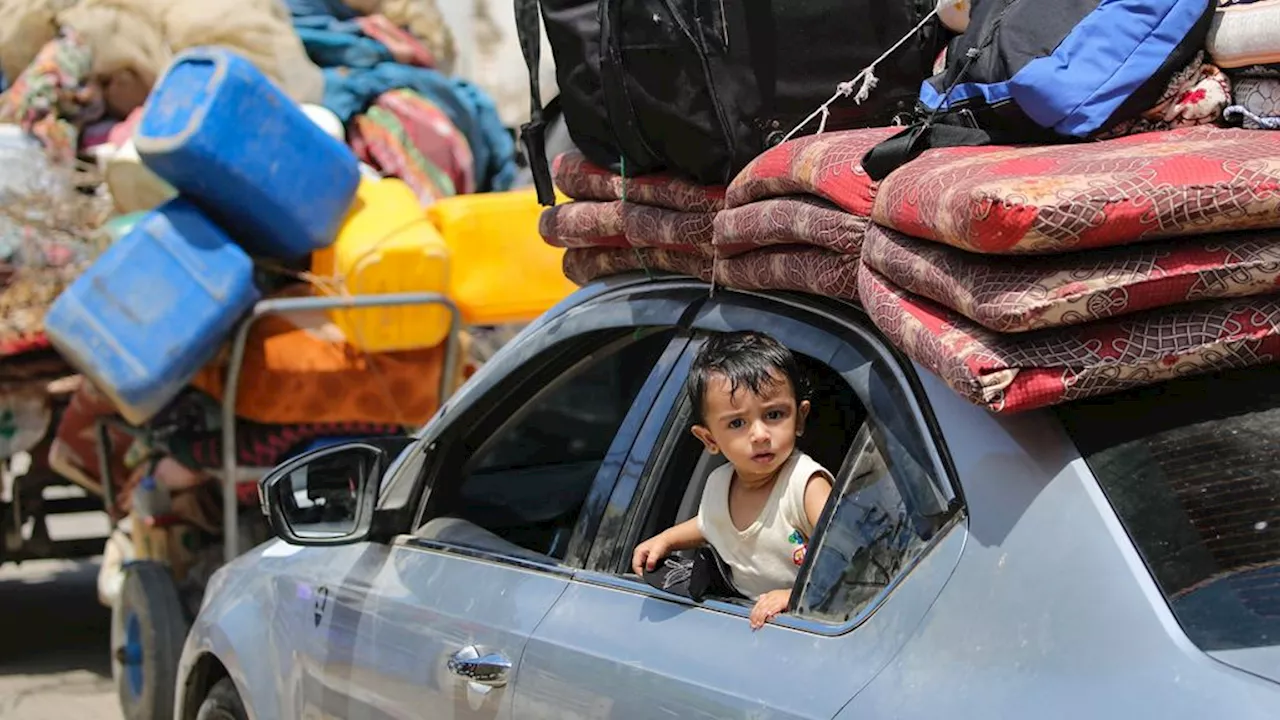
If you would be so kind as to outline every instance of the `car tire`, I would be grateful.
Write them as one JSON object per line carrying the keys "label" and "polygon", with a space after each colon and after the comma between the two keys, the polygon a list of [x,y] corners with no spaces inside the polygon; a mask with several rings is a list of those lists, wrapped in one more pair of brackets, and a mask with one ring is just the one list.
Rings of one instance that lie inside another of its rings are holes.
{"label": "car tire", "polygon": [[174,717],[175,689],[179,659],[190,626],[168,567],[155,562],[139,561],[126,565],[118,599],[113,607],[111,634],[112,671],[123,716],[128,720],[169,720]]}
{"label": "car tire", "polygon": [[223,678],[214,685],[198,709],[196,720],[248,720],[248,715],[243,703],[233,683],[230,678]]}

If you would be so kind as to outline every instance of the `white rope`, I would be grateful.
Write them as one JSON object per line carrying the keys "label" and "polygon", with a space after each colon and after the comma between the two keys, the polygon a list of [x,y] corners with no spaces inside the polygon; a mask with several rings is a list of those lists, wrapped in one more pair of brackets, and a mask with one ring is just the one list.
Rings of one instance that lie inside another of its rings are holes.
{"label": "white rope", "polygon": [[[936,6],[911,30],[886,51],[853,78],[838,85],[836,93],[795,127],[783,138],[782,143],[790,140],[801,130],[816,118],[820,119],[818,133],[824,132],[830,113],[829,107],[842,98],[852,96],[856,104],[860,104],[867,99],[878,83],[878,79],[875,74],[875,69],[879,63],[883,61],[921,31],[939,12]],[[855,84],[858,88],[855,94]]]}

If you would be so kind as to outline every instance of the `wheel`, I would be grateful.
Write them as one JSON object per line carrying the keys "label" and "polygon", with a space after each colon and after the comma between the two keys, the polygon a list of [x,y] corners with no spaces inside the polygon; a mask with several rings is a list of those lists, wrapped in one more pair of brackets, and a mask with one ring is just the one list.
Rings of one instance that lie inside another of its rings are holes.
{"label": "wheel", "polygon": [[174,715],[175,689],[179,659],[189,626],[170,573],[164,565],[149,561],[139,561],[126,565],[119,597],[113,608],[111,638],[113,676],[124,717],[128,720],[170,720]]}
{"label": "wheel", "polygon": [[200,706],[195,720],[248,720],[248,715],[243,703],[230,678],[223,678],[214,685]]}

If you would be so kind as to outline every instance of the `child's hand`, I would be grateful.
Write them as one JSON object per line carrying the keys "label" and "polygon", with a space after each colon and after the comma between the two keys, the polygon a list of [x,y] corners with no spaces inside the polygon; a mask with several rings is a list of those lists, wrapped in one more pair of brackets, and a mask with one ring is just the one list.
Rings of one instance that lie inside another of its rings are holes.
{"label": "child's hand", "polygon": [[645,570],[651,571],[655,569],[658,562],[670,553],[672,549],[670,542],[664,538],[664,534],[659,534],[637,546],[633,554],[633,561],[632,568],[636,575],[643,576]]}
{"label": "child's hand", "polygon": [[764,626],[771,619],[785,610],[789,603],[791,592],[790,588],[768,592],[759,597],[750,615],[750,625],[753,630],[757,630]]}

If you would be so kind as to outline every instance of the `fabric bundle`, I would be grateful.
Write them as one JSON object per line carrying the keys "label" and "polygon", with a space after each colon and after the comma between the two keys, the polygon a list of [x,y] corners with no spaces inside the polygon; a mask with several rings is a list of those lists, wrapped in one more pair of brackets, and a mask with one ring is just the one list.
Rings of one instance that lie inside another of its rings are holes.
{"label": "fabric bundle", "polygon": [[383,174],[402,179],[413,188],[424,206],[451,195],[511,189],[516,173],[514,142],[498,115],[493,99],[475,84],[443,72],[453,54],[452,42],[441,23],[435,31],[426,32],[428,17],[438,17],[438,11],[430,0],[405,0],[343,3],[338,0],[298,0],[289,2],[294,28],[311,60],[322,68],[324,83],[322,103],[347,125],[350,143],[360,159]]}
{"label": "fabric bundle", "polygon": [[1280,145],[1271,134],[1235,129],[1199,127],[1143,134],[1078,146],[955,148],[933,149],[882,181],[871,212],[876,225],[867,232],[858,284],[860,297],[874,323],[911,358],[940,376],[963,397],[996,411],[1013,413],[1183,376],[1273,361],[1280,342]]}
{"label": "fabric bundle", "polygon": [[581,285],[609,275],[638,270],[671,272],[707,280],[711,278],[715,216],[724,206],[725,188],[703,186],[665,175],[627,177],[596,166],[576,151],[559,156],[553,164],[553,175],[557,188],[574,201],[546,208],[539,221],[539,233],[548,244],[565,249],[564,272],[569,279]]}
{"label": "fabric bundle", "polygon": [[1280,3],[1276,0],[1220,0],[1206,45],[1209,53],[1217,64],[1225,70],[1233,85],[1233,103],[1223,111],[1225,119],[1249,129],[1280,129]]}

